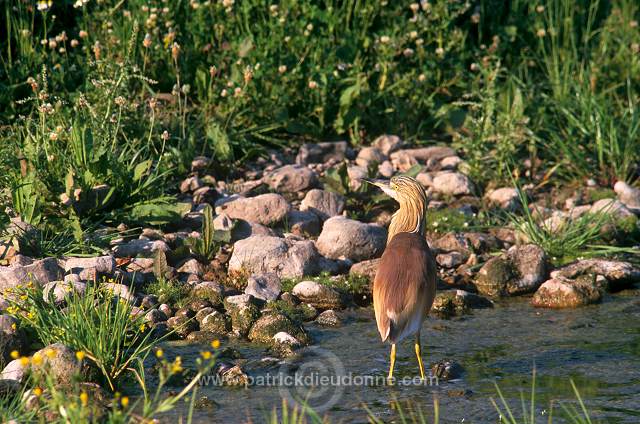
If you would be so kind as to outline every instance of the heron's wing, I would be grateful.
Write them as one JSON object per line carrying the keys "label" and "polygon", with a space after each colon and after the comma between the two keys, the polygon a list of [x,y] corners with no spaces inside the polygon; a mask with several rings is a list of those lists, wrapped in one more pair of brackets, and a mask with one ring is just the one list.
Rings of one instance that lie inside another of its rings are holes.
{"label": "heron's wing", "polygon": [[373,293],[375,314],[379,332],[383,341],[388,339],[394,343],[419,330],[421,324],[432,305],[435,296],[436,276],[436,267],[434,258],[425,240],[419,234],[409,233],[398,233],[388,244],[381,259],[374,283]]}

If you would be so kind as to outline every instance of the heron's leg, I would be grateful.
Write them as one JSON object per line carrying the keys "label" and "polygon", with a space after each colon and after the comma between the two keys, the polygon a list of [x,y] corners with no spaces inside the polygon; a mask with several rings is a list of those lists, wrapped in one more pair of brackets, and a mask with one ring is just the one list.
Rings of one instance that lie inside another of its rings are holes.
{"label": "heron's leg", "polygon": [[390,366],[389,370],[388,379],[392,379],[393,377],[393,371],[395,363],[396,355],[396,345],[395,343],[391,345],[390,360]]}
{"label": "heron's leg", "polygon": [[415,347],[415,351],[420,371],[421,379],[424,380],[425,378],[424,368],[421,356],[421,346],[420,337],[420,333],[419,330],[416,334]]}

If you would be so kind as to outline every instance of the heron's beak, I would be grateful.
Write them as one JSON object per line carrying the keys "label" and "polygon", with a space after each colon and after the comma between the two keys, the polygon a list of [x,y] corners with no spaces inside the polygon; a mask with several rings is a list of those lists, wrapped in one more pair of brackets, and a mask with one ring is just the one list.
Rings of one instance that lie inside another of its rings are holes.
{"label": "heron's beak", "polygon": [[373,180],[365,178],[362,178],[361,180],[370,184],[378,187],[379,188],[386,194],[392,198],[397,200],[397,192],[391,188],[388,181],[382,180]]}

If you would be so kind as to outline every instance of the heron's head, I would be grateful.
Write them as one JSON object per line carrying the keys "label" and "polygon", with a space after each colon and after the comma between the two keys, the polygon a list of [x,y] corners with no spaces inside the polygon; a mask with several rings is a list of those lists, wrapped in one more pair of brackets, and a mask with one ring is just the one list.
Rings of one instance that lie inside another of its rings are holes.
{"label": "heron's head", "polygon": [[424,189],[420,183],[412,177],[404,176],[396,176],[391,178],[388,182],[380,180],[364,180],[378,187],[386,194],[400,203],[401,205],[408,202],[413,204],[418,203],[424,204],[426,207],[427,199],[426,194]]}

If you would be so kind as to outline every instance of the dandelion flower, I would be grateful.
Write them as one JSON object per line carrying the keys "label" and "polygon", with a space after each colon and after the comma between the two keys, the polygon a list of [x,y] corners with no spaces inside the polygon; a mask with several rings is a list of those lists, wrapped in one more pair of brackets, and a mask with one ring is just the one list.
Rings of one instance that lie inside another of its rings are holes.
{"label": "dandelion flower", "polygon": [[88,402],[88,395],[87,393],[83,391],[79,396],[81,402],[83,406],[87,406]]}
{"label": "dandelion flower", "polygon": [[129,404],[129,398],[125,396],[121,398],[121,404],[125,409]]}
{"label": "dandelion flower", "polygon": [[50,348],[45,351],[45,355],[50,359],[52,359],[56,357],[57,353],[54,349]]}
{"label": "dandelion flower", "polygon": [[27,367],[29,365],[30,361],[28,357],[22,356],[20,359],[20,363],[22,367]]}
{"label": "dandelion flower", "polygon": [[216,339],[211,342],[211,345],[213,349],[217,349],[219,348],[221,343],[220,342],[218,339]]}
{"label": "dandelion flower", "polygon": [[36,397],[40,397],[41,396],[43,391],[42,390],[40,387],[37,387],[33,389],[33,392]]}
{"label": "dandelion flower", "polygon": [[212,354],[210,351],[204,351],[200,353],[202,354],[200,355],[204,358],[202,359],[209,360],[211,358]]}
{"label": "dandelion flower", "polygon": [[10,354],[11,358],[14,359],[18,359],[20,356],[18,351],[17,350],[13,350]]}
{"label": "dandelion flower", "polygon": [[31,362],[32,360],[33,365],[38,366],[42,365],[43,361],[42,355],[40,353],[36,352],[32,357]]}
{"label": "dandelion flower", "polygon": [[76,354],[76,358],[79,360],[77,361],[82,361],[86,355],[84,351],[77,351]]}
{"label": "dandelion flower", "polygon": [[156,351],[156,357],[158,358],[162,358],[164,354],[163,350],[160,348],[159,347]]}
{"label": "dandelion flower", "polygon": [[182,371],[183,370],[181,362],[181,357],[179,356],[175,358],[175,359],[171,366],[171,372],[174,373],[178,373]]}

